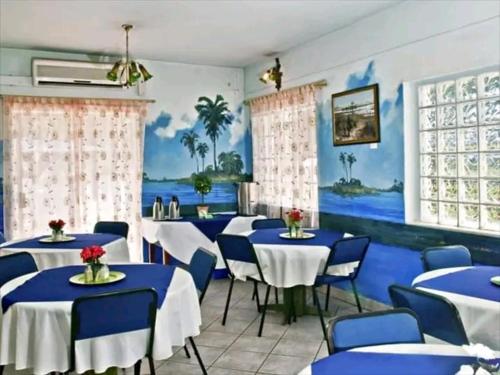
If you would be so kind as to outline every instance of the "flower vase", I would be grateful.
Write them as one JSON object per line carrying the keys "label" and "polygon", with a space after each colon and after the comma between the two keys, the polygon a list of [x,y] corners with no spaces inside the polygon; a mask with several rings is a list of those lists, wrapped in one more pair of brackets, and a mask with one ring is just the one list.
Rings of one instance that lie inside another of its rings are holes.
{"label": "flower vase", "polygon": [[53,230],[52,233],[52,238],[51,236],[52,241],[61,241],[63,238],[63,231],[61,230]]}
{"label": "flower vase", "polygon": [[[94,283],[99,280],[99,275],[101,270],[105,265],[98,262],[94,263],[87,263],[87,265],[85,271],[85,282],[88,283]],[[109,274],[109,269],[108,271],[108,276]]]}

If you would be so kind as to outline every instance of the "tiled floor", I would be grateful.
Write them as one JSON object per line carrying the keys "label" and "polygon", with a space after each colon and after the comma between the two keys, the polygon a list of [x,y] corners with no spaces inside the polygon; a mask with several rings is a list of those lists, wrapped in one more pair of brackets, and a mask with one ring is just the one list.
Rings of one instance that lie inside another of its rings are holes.
{"label": "tiled floor", "polygon": [[[220,325],[229,284],[229,280],[212,280],[202,305],[202,333],[195,340],[209,374],[214,375],[283,374],[295,374],[314,360],[328,355],[323,339],[318,316],[306,316],[298,318],[297,322],[287,325],[282,324],[282,314],[268,310],[264,326],[263,337],[257,337],[260,319],[255,302],[251,300],[252,284],[239,282],[235,283],[228,319],[225,326]],[[181,348],[177,348],[176,353],[167,360],[157,362],[156,371],[158,375],[177,375],[200,374],[201,372],[191,347],[189,348],[193,358],[188,359]],[[334,298],[330,301],[330,312],[336,315],[343,315],[358,312],[353,304]],[[142,368],[144,374],[149,374],[149,368],[144,361]],[[4,374],[9,375],[15,373],[8,367]],[[320,295],[320,299],[324,302],[324,295]],[[22,371],[22,375],[30,373]]]}

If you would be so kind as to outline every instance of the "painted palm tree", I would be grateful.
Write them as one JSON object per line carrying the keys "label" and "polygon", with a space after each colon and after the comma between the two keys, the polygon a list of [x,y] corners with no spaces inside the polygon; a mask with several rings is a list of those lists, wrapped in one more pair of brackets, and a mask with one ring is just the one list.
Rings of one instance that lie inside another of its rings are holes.
{"label": "painted palm tree", "polygon": [[354,154],[352,153],[350,153],[347,157],[347,162],[349,165],[349,174],[350,176],[349,181],[353,180],[352,179],[352,166],[357,160]]}
{"label": "painted palm tree", "polygon": [[343,167],[346,175],[346,182],[349,182],[349,178],[347,168],[346,162],[346,158],[347,154],[343,152],[341,152],[339,156],[339,159],[342,164]]}
{"label": "painted palm tree", "polygon": [[198,114],[198,119],[204,123],[206,134],[209,137],[213,144],[213,152],[214,168],[217,173],[218,169],[216,155],[216,143],[218,138],[232,121],[233,117],[228,108],[228,104],[221,95],[217,95],[215,101],[213,101],[207,97],[200,97],[198,100],[198,104],[194,106]]}
{"label": "painted palm tree", "polygon": [[204,168],[205,163],[204,161],[209,149],[208,145],[204,142],[198,144],[196,149],[198,153],[201,158],[202,162],[202,172],[205,171],[205,166]]}
{"label": "painted palm tree", "polygon": [[234,151],[224,152],[220,153],[218,157],[218,161],[220,165],[222,170],[225,174],[232,175],[239,175],[242,171],[244,166],[240,155]]}
{"label": "painted palm tree", "polygon": [[188,149],[191,158],[195,158],[196,164],[196,171],[198,174],[199,170],[199,166],[197,154],[196,150],[196,146],[198,142],[199,137],[197,133],[193,130],[189,130],[189,131],[184,132],[180,140],[180,142]]}

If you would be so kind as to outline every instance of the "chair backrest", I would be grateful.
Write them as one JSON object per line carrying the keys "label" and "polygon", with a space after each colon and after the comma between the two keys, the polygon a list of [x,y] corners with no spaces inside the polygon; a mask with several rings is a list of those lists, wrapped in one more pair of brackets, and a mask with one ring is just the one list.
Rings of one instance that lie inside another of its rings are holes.
{"label": "chair backrest", "polygon": [[195,285],[200,294],[199,298],[200,304],[204,297],[206,291],[211,279],[212,274],[216,266],[217,259],[216,255],[200,247],[196,251],[193,255],[190,262],[188,270],[193,278]]}
{"label": "chair backrest", "polygon": [[398,285],[391,285],[389,288],[389,294],[394,307],[405,307],[415,312],[420,322],[423,333],[430,335],[455,345],[468,345],[469,341],[459,314],[455,306],[445,298],[440,296],[423,291]]}
{"label": "chair backrest", "polygon": [[119,221],[101,221],[96,223],[94,229],[94,233],[103,233],[119,235],[127,239],[129,228],[128,223]]}
{"label": "chair backrest", "polygon": [[422,253],[422,259],[425,271],[428,271],[445,268],[456,267],[461,267],[472,266],[472,260],[470,252],[465,246],[459,245],[451,245],[453,246],[434,247],[425,249]]}
{"label": "chair backrest", "polygon": [[335,242],[332,247],[327,261],[325,265],[324,274],[327,274],[328,267],[334,264],[353,262],[359,262],[358,267],[353,272],[352,278],[356,278],[363,262],[371,240],[369,236],[354,236],[340,239]]}
{"label": "chair backrest", "polygon": [[1,231],[0,233],[0,244],[5,243],[6,241],[3,233]]}
{"label": "chair backrest", "polygon": [[220,250],[227,269],[228,269],[232,277],[233,275],[228,261],[237,261],[255,264],[258,270],[261,280],[264,280],[261,268],[253,246],[248,237],[240,235],[224,234],[217,234],[216,240]]}
{"label": "chair backrest", "polygon": [[38,269],[32,255],[27,252],[21,252],[2,256],[0,258],[0,287],[4,285],[7,282],[15,278],[29,273],[38,271]]}
{"label": "chair backrest", "polygon": [[256,230],[257,229],[267,229],[282,228],[286,228],[286,224],[284,220],[280,218],[272,218],[270,219],[258,219],[253,221],[252,224],[252,229]]}
{"label": "chair backrest", "polygon": [[140,289],[131,289],[108,293],[79,297],[73,302],[71,314],[71,369],[74,370],[76,362],[75,342],[80,340],[150,328],[150,335],[145,351],[147,356],[151,355],[154,335],[157,306],[157,292],[151,288],[142,288]]}
{"label": "chair backrest", "polygon": [[343,316],[334,319],[330,322],[328,336],[328,343],[330,354],[364,346],[405,343],[423,343],[424,339],[419,324],[417,317],[411,310],[402,308],[392,310]]}

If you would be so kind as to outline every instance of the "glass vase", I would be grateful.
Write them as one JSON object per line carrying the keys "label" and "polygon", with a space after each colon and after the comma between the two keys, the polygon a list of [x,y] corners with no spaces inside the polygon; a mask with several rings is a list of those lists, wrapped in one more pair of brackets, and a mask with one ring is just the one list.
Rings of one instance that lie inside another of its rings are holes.
{"label": "glass vase", "polygon": [[52,233],[52,237],[51,235],[52,241],[61,241],[63,238],[63,231],[61,230],[53,230]]}

